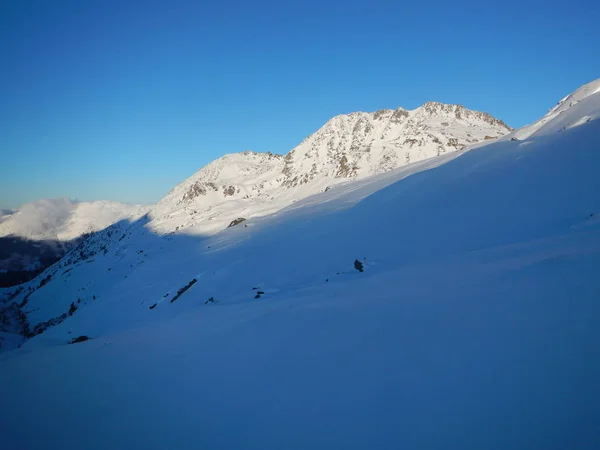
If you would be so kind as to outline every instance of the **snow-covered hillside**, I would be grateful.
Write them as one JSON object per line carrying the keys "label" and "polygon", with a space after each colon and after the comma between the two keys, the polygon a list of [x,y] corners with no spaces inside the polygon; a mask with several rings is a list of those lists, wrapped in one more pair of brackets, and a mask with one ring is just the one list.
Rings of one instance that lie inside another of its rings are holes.
{"label": "snow-covered hillside", "polygon": [[506,138],[522,140],[536,135],[549,134],[586,123],[599,117],[600,113],[593,102],[582,102],[590,97],[600,93],[600,78],[583,86],[561,100],[552,108],[548,112],[543,118],[506,136]]}
{"label": "snow-covered hillside", "polygon": [[160,233],[182,232],[205,235],[221,231],[237,218],[258,217],[273,213],[297,201],[325,190],[336,184],[392,170],[410,163],[457,151],[476,143],[498,138],[511,131],[510,127],[486,113],[469,110],[462,106],[428,102],[411,112],[401,108],[370,113],[359,112],[336,116],[284,156],[271,153],[243,152],[224,156],[208,164],[175,188],[156,205],[145,207],[105,201],[87,202],[74,202],[68,199],[44,200],[24,205],[14,214],[0,221],[0,237],[12,235],[35,240],[56,240],[62,242],[76,240],[79,236],[100,230],[120,220],[138,218],[149,212],[151,230]]}
{"label": "snow-covered hillside", "polygon": [[46,199],[25,204],[16,211],[9,211],[0,218],[0,286],[12,286],[29,280],[80,243],[86,236],[103,229],[120,220],[134,221],[149,211],[146,207],[106,201],[78,202],[64,198],[59,199]]}
{"label": "snow-covered hillside", "polygon": [[195,234],[209,234],[224,229],[233,219],[263,216],[279,210],[299,200],[323,191],[335,184],[386,172],[410,163],[457,151],[476,143],[500,137],[511,131],[510,127],[486,113],[468,110],[462,106],[429,102],[414,110],[382,110],[372,113],[359,112],[336,116],[284,156],[268,153],[246,152],[224,156],[206,166],[172,190],[152,211],[151,227],[158,232],[169,232],[181,230]]}
{"label": "snow-covered hillside", "polygon": [[[6,321],[27,318],[31,337],[20,349],[0,355],[0,386],[5,414],[0,426],[3,446],[10,449],[81,449],[169,448],[320,449],[460,448],[465,449],[597,448],[600,395],[600,330],[598,326],[600,283],[600,178],[596,173],[600,163],[600,92],[583,97],[527,136],[512,140],[519,132],[471,149],[464,149],[369,177],[345,181],[278,211],[212,234],[157,233],[151,213],[130,224],[120,222],[92,237],[19,292],[3,291],[26,317],[5,315]],[[262,155],[246,167],[258,184],[270,178],[282,160],[274,155],[269,166]],[[202,175],[231,180],[226,163]],[[71,346],[66,343],[82,334],[92,339]],[[179,201],[186,190],[175,189],[169,198]]]}

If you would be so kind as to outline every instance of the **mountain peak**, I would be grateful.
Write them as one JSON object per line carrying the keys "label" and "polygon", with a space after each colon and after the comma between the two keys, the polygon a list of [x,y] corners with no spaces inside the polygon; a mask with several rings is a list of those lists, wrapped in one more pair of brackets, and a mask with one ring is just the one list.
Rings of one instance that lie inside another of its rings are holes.
{"label": "mountain peak", "polygon": [[[322,191],[331,185],[350,179],[356,179],[388,171],[407,164],[459,150],[487,139],[500,137],[511,130],[506,124],[486,113],[469,110],[461,105],[428,102],[413,111],[400,107],[369,112],[359,111],[335,116],[284,156],[268,152],[260,153],[249,150],[223,156],[205,166],[170,192],[157,206],[152,216],[166,223],[178,223],[177,228],[199,225],[208,216],[210,221],[230,213],[234,220],[247,205],[266,202],[276,206],[265,207],[264,211],[279,209],[294,201]],[[164,229],[176,228],[168,224]]]}
{"label": "mountain peak", "polygon": [[600,92],[600,78],[599,78],[582,86],[570,94],[565,97],[557,103],[557,105],[550,109],[547,115],[554,113],[559,113],[571,107],[580,102],[586,98],[592,95],[596,94]]}
{"label": "mountain peak", "polygon": [[440,102],[434,101],[428,101],[423,104],[420,108],[421,108],[428,112],[452,111],[458,110],[465,109],[463,105],[457,104],[448,104]]}

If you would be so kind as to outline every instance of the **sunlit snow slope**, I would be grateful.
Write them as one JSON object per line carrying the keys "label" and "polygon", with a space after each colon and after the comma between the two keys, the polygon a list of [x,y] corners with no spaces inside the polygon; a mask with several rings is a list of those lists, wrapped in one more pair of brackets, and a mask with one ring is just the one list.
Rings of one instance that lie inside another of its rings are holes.
{"label": "sunlit snow slope", "polygon": [[[596,176],[600,161],[600,93],[591,93],[520,140],[503,139],[475,149],[445,155],[362,180],[339,184],[326,192],[302,200],[272,215],[250,220],[214,235],[156,234],[145,219],[131,225],[120,223],[97,235],[54,270],[45,272],[13,299],[24,304],[31,327],[65,313],[72,302],[77,308],[74,314],[0,358],[0,385],[5,416],[0,423],[3,449],[130,449],[198,448],[289,449],[417,449],[595,449],[600,441],[600,358],[600,276],[600,177]],[[69,346],[67,341],[83,334],[92,340]],[[356,258],[363,264],[364,273],[353,269]],[[570,124],[555,131],[556,119]]]}
{"label": "sunlit snow slope", "polygon": [[265,216],[311,195],[322,192],[334,185],[386,172],[411,163],[461,150],[470,145],[502,137],[513,129],[485,112],[472,111],[460,105],[429,102],[409,112],[402,108],[380,110],[372,113],[360,112],[337,115],[284,156],[271,153],[244,152],[226,155],[208,164],[172,190],[151,210],[149,227],[159,233],[182,231],[189,234],[210,234],[223,230],[233,219]]}

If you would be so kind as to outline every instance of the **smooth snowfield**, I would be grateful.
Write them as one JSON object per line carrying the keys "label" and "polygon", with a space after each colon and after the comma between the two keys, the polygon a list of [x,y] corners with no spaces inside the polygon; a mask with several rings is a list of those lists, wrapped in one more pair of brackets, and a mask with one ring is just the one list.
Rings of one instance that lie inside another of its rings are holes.
{"label": "smooth snowfield", "polygon": [[[77,313],[26,343],[21,349],[0,355],[0,384],[3,415],[0,425],[3,449],[333,449],[597,449],[600,438],[600,276],[600,176],[600,120],[581,121],[580,111],[600,111],[600,95],[596,92],[560,114],[575,125],[553,133],[537,133],[524,141],[500,141],[441,160],[444,164],[422,171],[409,168],[368,180],[341,185],[321,195],[307,198],[287,209],[207,237],[153,235],[141,221],[131,228],[131,238],[110,238],[108,250],[56,277],[32,295],[27,306],[29,317],[44,320],[63,311],[78,296],[85,297]],[[198,281],[174,303],[169,300],[194,277]],[[84,333],[94,339],[69,346],[68,340]],[[365,263],[363,274],[353,269],[355,257]]]}

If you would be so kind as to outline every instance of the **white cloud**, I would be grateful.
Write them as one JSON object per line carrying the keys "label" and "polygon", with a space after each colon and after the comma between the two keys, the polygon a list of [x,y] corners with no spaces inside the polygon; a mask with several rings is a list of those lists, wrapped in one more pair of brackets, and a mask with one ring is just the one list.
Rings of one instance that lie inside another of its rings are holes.
{"label": "white cloud", "polygon": [[55,230],[59,228],[67,222],[75,209],[77,202],[67,198],[59,198],[57,199],[45,199],[23,205],[12,218],[15,223],[17,229],[19,229],[23,235],[32,236],[45,234],[50,230]]}

